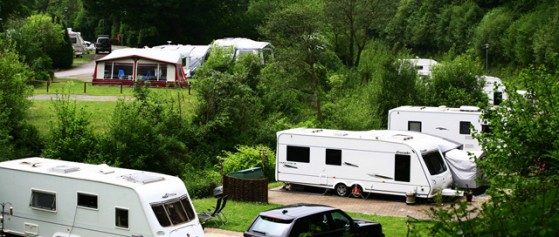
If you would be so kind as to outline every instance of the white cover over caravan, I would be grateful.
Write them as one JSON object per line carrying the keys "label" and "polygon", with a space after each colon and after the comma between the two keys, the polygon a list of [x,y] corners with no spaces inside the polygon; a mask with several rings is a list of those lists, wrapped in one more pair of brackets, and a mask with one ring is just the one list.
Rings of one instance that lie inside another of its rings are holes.
{"label": "white cover over caravan", "polygon": [[11,211],[4,212],[4,223],[3,230],[10,235],[25,236],[82,237],[128,236],[143,237],[165,237],[204,236],[203,230],[184,184],[179,178],[162,174],[98,165],[87,164],[34,157],[0,162],[0,201]]}
{"label": "white cover over caravan", "polygon": [[277,132],[276,180],[288,183],[331,189],[335,190],[338,195],[345,196],[352,190],[358,189],[359,192],[387,194],[404,196],[413,192],[417,197],[430,198],[434,196],[437,191],[443,191],[443,195],[461,195],[461,193],[447,188],[453,184],[451,173],[446,162],[443,158],[437,140],[426,134],[412,132],[383,130],[363,131],[353,131],[301,128]]}

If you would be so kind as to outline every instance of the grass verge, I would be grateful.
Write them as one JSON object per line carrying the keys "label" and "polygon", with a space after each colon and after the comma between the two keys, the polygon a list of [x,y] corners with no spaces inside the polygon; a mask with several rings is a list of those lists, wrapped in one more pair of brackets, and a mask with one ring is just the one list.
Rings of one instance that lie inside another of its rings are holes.
{"label": "grass verge", "polygon": [[[229,200],[222,212],[227,217],[228,223],[224,225],[218,225],[211,221],[206,224],[205,227],[212,228],[222,229],[240,232],[244,232],[252,222],[257,215],[261,212],[273,208],[280,207],[283,205],[275,204],[263,203],[241,202]],[[402,217],[379,216],[348,212],[349,215],[355,218],[365,219],[375,221],[381,223],[386,237],[406,236],[407,231],[406,218]],[[216,204],[216,198],[205,198],[203,199],[194,199],[193,202],[197,212],[212,212]]]}

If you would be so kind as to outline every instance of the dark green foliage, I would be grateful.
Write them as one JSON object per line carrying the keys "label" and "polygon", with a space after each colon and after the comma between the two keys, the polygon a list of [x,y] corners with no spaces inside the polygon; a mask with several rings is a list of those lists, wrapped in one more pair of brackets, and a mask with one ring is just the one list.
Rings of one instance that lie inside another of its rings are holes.
{"label": "dark green foliage", "polygon": [[87,161],[96,154],[96,149],[97,140],[90,126],[89,117],[90,115],[85,112],[83,108],[78,109],[75,101],[71,101],[69,95],[59,95],[57,99],[53,101],[53,106],[56,113],[56,121],[51,124],[50,134],[45,145],[46,146],[41,155],[44,157],[67,160],[77,162],[83,162]]}
{"label": "dark green foliage", "polygon": [[31,92],[31,88],[26,84],[30,76],[29,69],[19,58],[10,41],[2,38],[0,40],[0,139],[0,160],[18,158],[23,156],[36,155],[40,146],[40,140],[35,129],[26,123],[26,111],[30,106],[30,102],[27,98]]}
{"label": "dark green foliage", "polygon": [[102,150],[97,159],[106,160],[112,163],[119,163],[123,167],[144,170],[148,170],[175,175],[182,172],[182,164],[187,152],[187,148],[184,142],[184,126],[176,101],[163,97],[150,96],[149,91],[137,83],[135,90],[135,101],[119,101],[116,107],[109,125],[109,131],[100,141]]}
{"label": "dark green foliage", "polygon": [[223,175],[226,175],[230,173],[255,167],[261,167],[264,175],[270,182],[274,181],[275,173],[275,166],[276,162],[275,158],[275,154],[270,148],[265,146],[259,145],[253,147],[240,145],[236,147],[236,151],[234,152],[226,151],[223,156],[218,157],[221,161],[223,165]]}
{"label": "dark green foliage", "polygon": [[478,78],[481,70],[471,58],[461,56],[450,62],[445,62],[434,67],[432,75],[423,85],[426,88],[423,97],[424,101],[424,105],[438,106],[443,105],[450,107],[459,107],[462,105],[479,105],[484,106],[487,102],[487,98],[483,92],[484,81]]}
{"label": "dark green foliage", "polygon": [[62,69],[66,69],[71,67],[73,62],[74,53],[73,52],[72,43],[69,37],[67,29],[65,32],[64,30],[64,42],[60,44],[48,51],[47,53],[52,60],[52,64],[53,68]]}

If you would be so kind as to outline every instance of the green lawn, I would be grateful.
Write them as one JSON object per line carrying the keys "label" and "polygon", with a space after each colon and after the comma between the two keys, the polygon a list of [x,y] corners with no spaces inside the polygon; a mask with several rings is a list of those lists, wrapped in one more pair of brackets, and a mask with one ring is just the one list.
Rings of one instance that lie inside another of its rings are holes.
{"label": "green lawn", "polygon": [[[205,225],[206,227],[223,229],[241,232],[245,231],[253,220],[260,212],[273,208],[283,206],[278,204],[257,203],[249,202],[241,202],[229,200],[222,212],[224,213],[228,220],[228,223],[224,225],[216,225],[212,220]],[[348,212],[349,215],[353,217],[375,221],[381,223],[386,237],[395,237],[406,236],[407,231],[406,222],[406,218],[400,217],[379,216],[362,214]],[[216,198],[206,198],[202,199],[194,199],[193,202],[197,212],[211,212],[215,206],[216,202]]]}
{"label": "green lawn", "polygon": [[[90,121],[94,130],[99,131],[104,131],[107,124],[110,119],[116,104],[116,102],[110,101],[76,101],[76,105],[80,108],[82,108],[90,114]],[[48,134],[52,122],[54,122],[56,118],[52,100],[51,101],[34,100],[36,101],[32,101],[32,105],[28,112],[29,112],[30,123],[38,129],[39,133],[43,137]]]}

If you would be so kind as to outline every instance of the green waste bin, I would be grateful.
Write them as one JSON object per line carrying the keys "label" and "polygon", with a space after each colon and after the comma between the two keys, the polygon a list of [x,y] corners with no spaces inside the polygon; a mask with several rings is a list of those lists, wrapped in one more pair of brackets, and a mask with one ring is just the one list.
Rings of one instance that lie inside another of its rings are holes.
{"label": "green waste bin", "polygon": [[255,167],[251,168],[234,172],[227,175],[227,176],[232,177],[239,179],[259,179],[264,178],[263,174],[262,169],[261,167]]}

